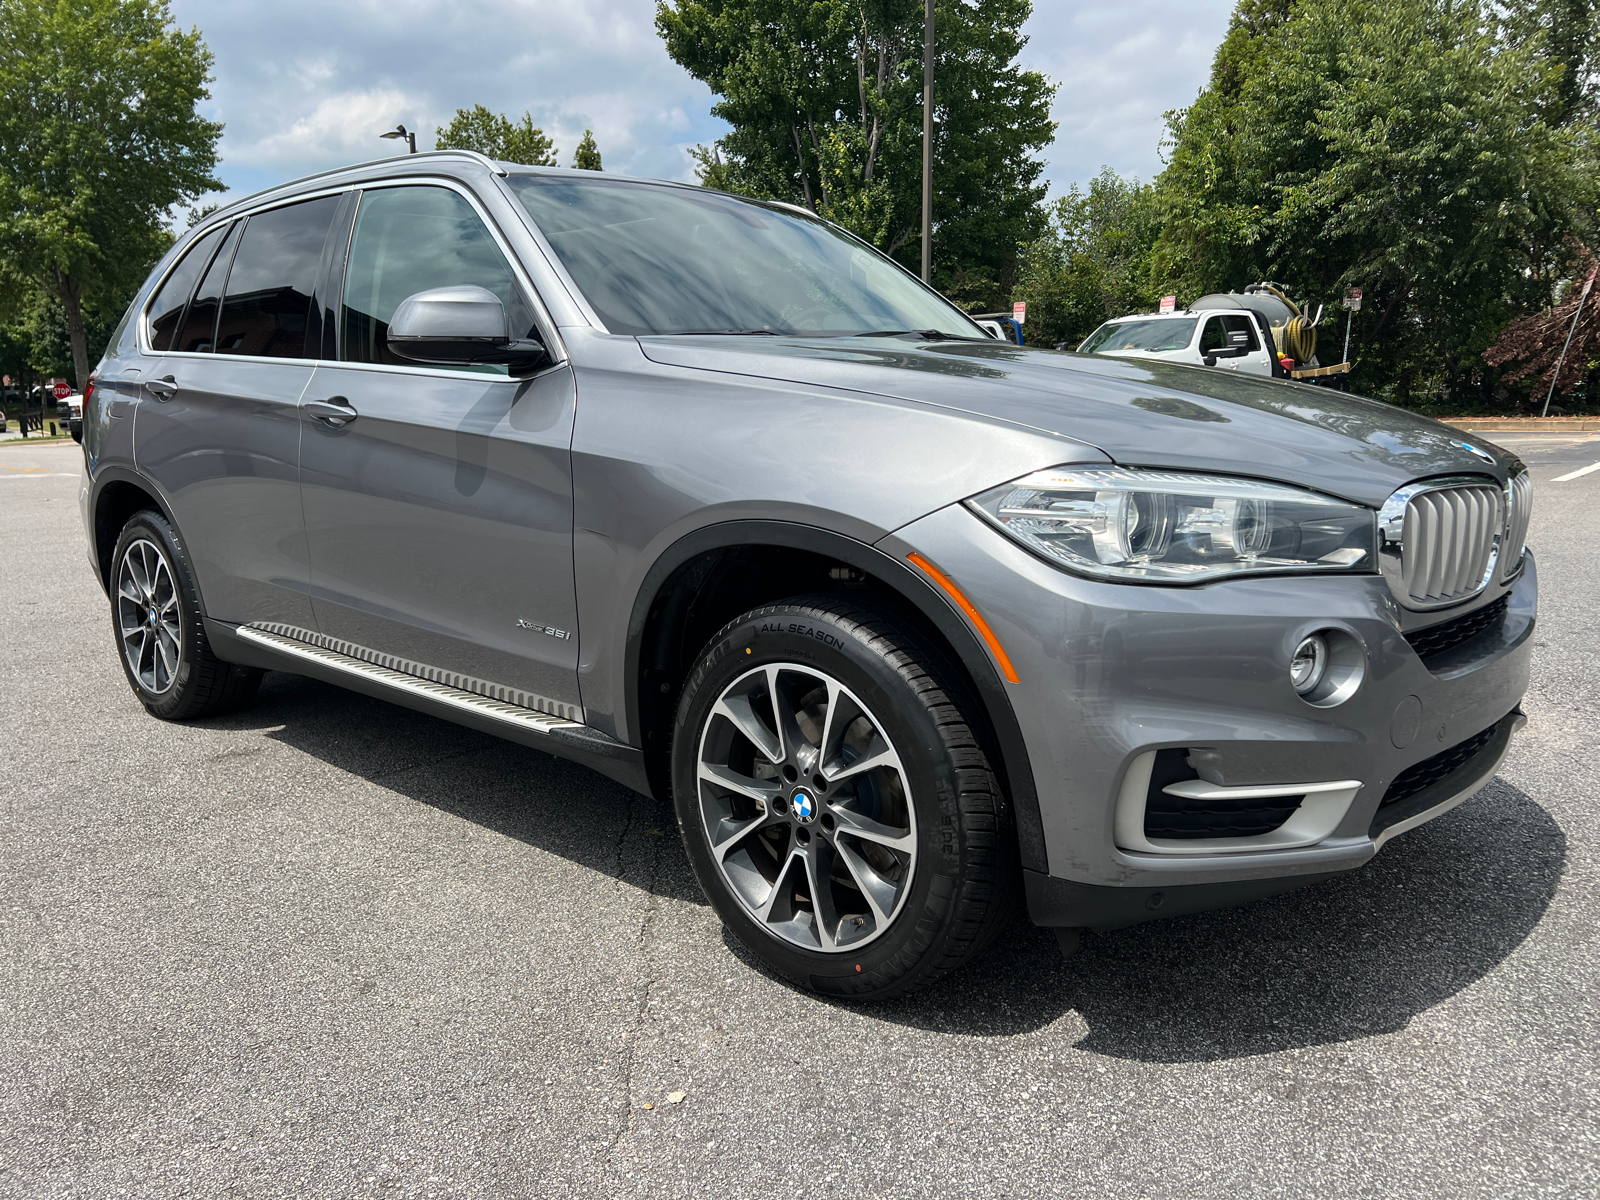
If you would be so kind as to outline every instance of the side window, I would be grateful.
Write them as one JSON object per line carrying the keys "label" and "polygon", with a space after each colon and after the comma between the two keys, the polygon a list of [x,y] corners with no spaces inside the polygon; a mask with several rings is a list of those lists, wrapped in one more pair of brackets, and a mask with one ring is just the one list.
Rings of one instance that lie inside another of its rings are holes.
{"label": "side window", "polygon": [[1244,313],[1227,314],[1222,318],[1228,338],[1228,345],[1232,348],[1245,350],[1252,353],[1262,348],[1254,323],[1249,314]]}
{"label": "side window", "polygon": [[1208,354],[1226,350],[1253,352],[1260,349],[1260,341],[1250,317],[1244,313],[1228,313],[1211,316],[1207,321],[1202,333],[1199,348],[1200,354]]}
{"label": "side window", "polygon": [[[514,337],[532,328],[532,310],[514,282],[511,268],[473,207],[458,193],[442,187],[419,186],[369,190],[361,198],[351,243],[342,300],[340,358],[351,362],[414,365],[390,352],[386,341],[388,322],[403,299],[426,289],[474,283],[496,294],[506,306]],[[506,367],[480,367],[473,370],[505,374]]]}
{"label": "side window", "polygon": [[152,348],[158,352],[171,349],[174,336],[196,282],[223,236],[226,227],[218,227],[196,241],[169,275],[151,302],[148,311],[148,330]]}
{"label": "side window", "polygon": [[213,350],[215,328],[223,282],[239,238],[240,224],[235,222],[217,254],[206,271],[184,318],[182,330],[170,349],[184,352],[207,353]]}
{"label": "side window", "polygon": [[325,239],[340,197],[328,196],[260,213],[249,218],[229,272],[216,338],[217,353],[260,357],[291,358],[315,357],[306,345],[310,306]]}

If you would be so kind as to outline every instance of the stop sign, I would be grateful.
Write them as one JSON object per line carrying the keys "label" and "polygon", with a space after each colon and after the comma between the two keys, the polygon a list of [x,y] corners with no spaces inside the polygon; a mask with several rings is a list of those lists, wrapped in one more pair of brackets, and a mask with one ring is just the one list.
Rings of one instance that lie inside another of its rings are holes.
{"label": "stop sign", "polygon": [[72,394],[72,389],[70,385],[64,382],[59,382],[53,385],[52,392],[55,398],[59,400],[64,400]]}

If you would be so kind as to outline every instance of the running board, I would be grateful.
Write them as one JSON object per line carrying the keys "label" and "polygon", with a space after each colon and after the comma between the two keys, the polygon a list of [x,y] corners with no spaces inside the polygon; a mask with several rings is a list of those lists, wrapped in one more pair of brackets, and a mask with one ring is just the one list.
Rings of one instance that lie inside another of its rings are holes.
{"label": "running board", "polygon": [[583,724],[383,667],[343,653],[256,627],[227,625],[207,619],[207,635],[219,657],[227,661],[307,675],[580,762],[643,794],[650,794],[641,752]]}

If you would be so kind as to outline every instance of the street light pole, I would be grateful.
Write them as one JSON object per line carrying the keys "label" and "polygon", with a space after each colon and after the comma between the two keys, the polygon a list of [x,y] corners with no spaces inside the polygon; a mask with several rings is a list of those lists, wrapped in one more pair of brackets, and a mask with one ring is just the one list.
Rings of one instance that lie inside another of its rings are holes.
{"label": "street light pole", "polygon": [[926,0],[925,18],[922,193],[922,247],[921,276],[924,283],[931,282],[932,129],[934,64],[935,0]]}
{"label": "street light pole", "polygon": [[415,131],[408,132],[402,123],[393,130],[382,133],[378,136],[385,139],[405,139],[408,144],[410,154],[417,154]]}

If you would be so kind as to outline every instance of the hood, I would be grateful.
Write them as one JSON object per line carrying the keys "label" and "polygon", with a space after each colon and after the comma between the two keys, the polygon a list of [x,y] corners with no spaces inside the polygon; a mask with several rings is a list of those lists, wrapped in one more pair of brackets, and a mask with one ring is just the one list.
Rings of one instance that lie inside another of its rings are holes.
{"label": "hood", "polygon": [[[1291,483],[1375,507],[1410,480],[1445,474],[1490,475],[1503,483],[1515,456],[1432,420],[1378,401],[1304,384],[1154,360],[1131,360],[974,342],[912,343],[889,338],[640,337],[644,354],[657,363],[877,394],[1002,421],[1097,447],[1119,464],[1223,472]],[[1494,461],[1487,462],[1467,446],[1476,446]]]}

